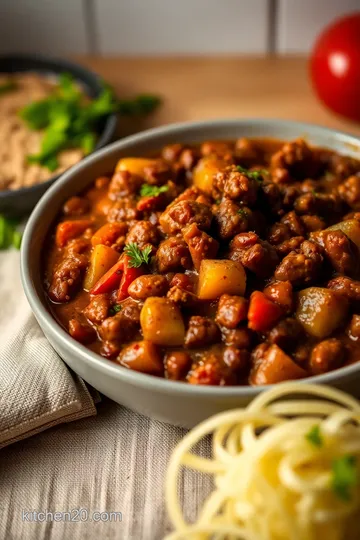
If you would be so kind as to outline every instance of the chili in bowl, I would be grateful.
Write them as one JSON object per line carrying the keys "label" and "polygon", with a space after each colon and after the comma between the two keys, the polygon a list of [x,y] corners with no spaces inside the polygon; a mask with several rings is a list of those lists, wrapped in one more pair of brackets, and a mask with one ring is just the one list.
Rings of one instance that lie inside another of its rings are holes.
{"label": "chili in bowl", "polygon": [[[217,123],[189,124],[159,128],[109,146],[63,176],[60,186],[53,189],[37,207],[26,232],[23,253],[23,280],[30,302],[47,336],[67,362],[89,382],[114,399],[152,416],[188,426],[215,411],[249,400],[264,385],[309,377],[348,386],[351,375],[358,372],[360,323],[357,306],[360,300],[360,162],[356,158],[355,139],[313,126],[273,121],[221,121]],[[36,256],[38,272],[35,285],[29,282],[29,250],[36,236],[44,241],[46,248]],[[193,397],[182,412],[174,412],[185,397]],[[46,231],[39,233],[39,221],[45,213]],[[197,413],[189,417],[189,405],[199,404]],[[138,386],[139,405],[131,391]],[[48,205],[56,210],[50,219]]]}

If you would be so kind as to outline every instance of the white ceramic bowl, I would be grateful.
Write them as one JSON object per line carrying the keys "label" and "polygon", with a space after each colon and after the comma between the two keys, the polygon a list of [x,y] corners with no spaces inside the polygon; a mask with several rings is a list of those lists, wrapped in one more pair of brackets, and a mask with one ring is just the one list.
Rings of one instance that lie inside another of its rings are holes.
{"label": "white ceramic bowl", "polygon": [[[34,210],[26,227],[21,250],[21,272],[24,289],[34,314],[50,343],[67,364],[86,381],[101,392],[115,401],[152,418],[186,427],[192,427],[200,421],[220,411],[244,405],[265,388],[263,387],[240,386],[230,387],[198,386],[167,380],[136,372],[116,364],[92,352],[69,336],[50,313],[42,281],[41,257],[45,239],[62,205],[67,198],[78,193],[92,183],[96,177],[112,170],[120,157],[128,156],[145,155],[167,144],[178,142],[183,143],[198,142],[211,139],[233,139],[241,137],[272,137],[287,140],[302,136],[315,145],[326,147],[348,155],[360,157],[360,140],[352,136],[313,125],[277,120],[246,119],[242,120],[224,120],[175,124],[149,130],[121,140],[96,152],[63,174],[59,181],[47,191]],[[360,385],[360,363],[305,380],[309,382],[329,384],[355,394]]]}

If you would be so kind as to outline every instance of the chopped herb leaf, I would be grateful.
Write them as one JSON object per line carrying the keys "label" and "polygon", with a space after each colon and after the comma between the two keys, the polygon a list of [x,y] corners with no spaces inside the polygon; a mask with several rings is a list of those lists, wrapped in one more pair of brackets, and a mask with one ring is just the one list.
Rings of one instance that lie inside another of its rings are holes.
{"label": "chopped herb leaf", "polygon": [[140,195],[143,197],[147,196],[151,196],[155,197],[162,193],[164,193],[168,191],[170,186],[164,185],[160,187],[156,186],[152,186],[148,184],[143,184],[141,187],[140,191]]}
{"label": "chopped herb leaf", "polygon": [[96,143],[96,131],[101,120],[109,114],[118,113],[132,116],[148,114],[154,110],[159,104],[160,100],[157,96],[143,95],[127,100],[117,100],[112,89],[106,85],[98,97],[90,101],[84,96],[70,74],[64,73],[59,76],[58,85],[50,96],[42,100],[33,102],[21,109],[18,113],[30,130],[44,130],[40,153],[28,157],[30,163],[37,163],[53,171],[58,167],[57,155],[64,149],[80,147],[86,155],[94,150]]}
{"label": "chopped herb leaf", "polygon": [[137,243],[130,243],[125,246],[124,251],[129,257],[129,267],[137,268],[144,264],[149,264],[152,250],[152,246],[147,246],[142,249],[140,249]]}
{"label": "chopped herb leaf", "polygon": [[111,315],[115,315],[117,313],[121,311],[122,307],[120,304],[116,304],[110,308],[110,313]]}
{"label": "chopped herb leaf", "polygon": [[323,438],[320,431],[320,426],[318,425],[314,425],[306,435],[306,439],[313,445],[319,448],[323,446]]}
{"label": "chopped herb leaf", "polygon": [[355,486],[358,480],[357,475],[356,459],[355,456],[348,455],[335,459],[332,464],[332,489],[338,498],[346,502],[351,501],[351,488]]}
{"label": "chopped herb leaf", "polygon": [[11,79],[0,85],[0,95],[2,95],[12,91],[16,89],[17,87],[15,81]]}
{"label": "chopped herb leaf", "polygon": [[248,216],[248,212],[245,210],[241,208],[237,211],[238,214],[244,218],[247,218]]}
{"label": "chopped herb leaf", "polygon": [[238,171],[242,173],[248,177],[248,178],[253,179],[258,181],[262,181],[265,174],[268,174],[268,171],[264,169],[257,170],[255,171],[251,171],[241,166],[237,166]]}
{"label": "chopped herb leaf", "polygon": [[150,94],[143,94],[131,99],[125,100],[125,99],[117,101],[117,110],[120,115],[125,116],[140,116],[147,115],[153,112],[161,103],[161,98],[158,96]]}

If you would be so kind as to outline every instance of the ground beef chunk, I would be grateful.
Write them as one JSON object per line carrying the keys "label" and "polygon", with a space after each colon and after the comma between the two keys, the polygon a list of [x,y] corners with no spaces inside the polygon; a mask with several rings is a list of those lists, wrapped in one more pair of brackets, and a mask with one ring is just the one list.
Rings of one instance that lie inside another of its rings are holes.
{"label": "ground beef chunk", "polygon": [[189,325],[185,337],[185,347],[191,348],[202,347],[206,345],[212,344],[220,340],[220,331],[218,327],[214,321],[206,317],[196,316],[192,316],[189,321]]}
{"label": "ground beef chunk", "polygon": [[107,342],[123,343],[130,340],[136,331],[140,320],[141,304],[137,303],[132,298],[128,298],[119,304],[121,308],[119,312],[115,315],[104,320],[99,329],[99,334],[102,339]]}
{"label": "ground beef chunk", "polygon": [[323,261],[323,257],[321,248],[312,242],[308,241],[304,241],[301,246],[300,250],[291,252],[285,257],[276,269],[274,276],[276,280],[283,281],[290,281],[293,285],[298,286],[309,284],[317,278],[321,270]]}
{"label": "ground beef chunk", "polygon": [[219,300],[217,312],[216,317],[216,322],[220,325],[230,329],[234,329],[238,326],[240,322],[244,321],[247,317],[248,307],[248,300],[242,297],[233,295],[223,294]]}
{"label": "ground beef chunk", "polygon": [[183,268],[188,269],[192,268],[192,261],[188,247],[183,238],[179,237],[171,237],[161,242],[156,253],[156,258],[157,266],[160,272],[163,273],[179,270]]}
{"label": "ground beef chunk", "polygon": [[221,239],[227,240],[239,233],[248,230],[251,220],[251,210],[246,207],[239,208],[241,207],[227,198],[223,199],[218,207],[214,217],[218,234]]}
{"label": "ground beef chunk", "polygon": [[228,346],[233,346],[239,349],[243,349],[250,350],[253,344],[255,339],[255,335],[253,331],[245,327],[238,328],[234,329],[229,329],[225,327],[221,328],[222,337],[222,341]]}
{"label": "ground beef chunk", "polygon": [[224,362],[222,356],[210,352],[203,355],[202,359],[198,362],[193,364],[187,378],[188,383],[200,385],[214,385],[221,386],[231,384],[236,384],[237,379],[235,374],[233,372]]}
{"label": "ground beef chunk", "polygon": [[340,212],[342,206],[340,197],[334,193],[328,194],[309,192],[298,197],[294,203],[294,208],[297,214],[318,214],[325,217]]}
{"label": "ground beef chunk", "polygon": [[173,380],[183,380],[186,376],[191,366],[192,361],[190,356],[187,352],[183,351],[173,351],[166,354],[164,360],[165,370],[165,374],[166,378]]}
{"label": "ground beef chunk", "polygon": [[164,232],[168,234],[173,234],[179,232],[187,225],[195,222],[201,230],[208,230],[210,227],[212,219],[212,214],[211,209],[207,205],[193,201],[188,201],[184,200],[169,206],[163,213],[160,218],[160,224]]}
{"label": "ground beef chunk", "polygon": [[87,213],[89,209],[89,201],[82,197],[74,196],[67,200],[63,207],[63,211],[65,215],[70,217],[77,216],[81,216]]}
{"label": "ground beef chunk", "polygon": [[269,242],[273,245],[278,245],[291,238],[291,232],[289,228],[286,224],[278,222],[275,222],[270,228],[267,238]]}
{"label": "ground beef chunk", "polygon": [[352,339],[357,340],[360,338],[360,315],[355,314],[352,318],[349,327],[349,334]]}
{"label": "ground beef chunk", "polygon": [[103,322],[107,318],[110,307],[110,301],[108,295],[104,294],[100,294],[94,296],[90,301],[88,305],[83,311],[84,316],[91,322],[94,324],[99,324]]}
{"label": "ground beef chunk", "polygon": [[259,160],[261,153],[260,149],[256,142],[257,141],[250,140],[246,138],[241,138],[236,141],[235,146],[235,155],[238,161],[244,166],[248,166],[255,162]]}
{"label": "ground beef chunk", "polygon": [[69,322],[69,334],[77,341],[83,344],[87,344],[90,343],[96,339],[96,333],[94,329],[90,325],[86,323],[82,323],[76,319],[71,319]]}
{"label": "ground beef chunk", "polygon": [[263,291],[266,296],[274,302],[284,308],[287,313],[291,313],[294,308],[294,300],[293,289],[292,285],[290,281],[276,281],[269,284]]}
{"label": "ground beef chunk", "polygon": [[149,297],[154,296],[160,297],[165,296],[169,288],[168,282],[165,276],[161,275],[153,274],[144,275],[137,278],[129,285],[128,290],[129,295],[133,298],[139,300],[143,300]]}
{"label": "ground beef chunk", "polygon": [[278,214],[283,212],[282,208],[283,204],[283,196],[281,191],[279,187],[276,183],[270,182],[260,184],[259,198],[261,203],[261,207],[267,212],[274,214]]}
{"label": "ground beef chunk", "polygon": [[167,298],[173,302],[181,306],[186,307],[193,307],[198,303],[198,299],[196,295],[191,292],[180,287],[175,285],[171,287],[167,294]]}
{"label": "ground beef chunk", "polygon": [[128,197],[127,198],[123,198],[113,203],[109,209],[107,214],[107,218],[108,222],[115,222],[130,221],[135,220],[139,218],[140,214],[136,207],[137,203],[136,199]]}
{"label": "ground beef chunk", "polygon": [[312,350],[310,358],[310,369],[314,375],[325,373],[338,368],[343,365],[345,358],[345,348],[343,344],[339,339],[331,338],[318,343]]}
{"label": "ground beef chunk", "polygon": [[171,169],[169,164],[162,160],[158,159],[151,164],[144,167],[144,177],[147,183],[153,185],[161,185],[165,184],[169,179],[170,181],[172,176]]}
{"label": "ground beef chunk", "polygon": [[224,362],[231,370],[240,375],[245,373],[249,371],[250,367],[250,352],[244,349],[239,349],[233,346],[229,346],[224,348],[223,354],[223,358]]}
{"label": "ground beef chunk", "polygon": [[176,161],[179,157],[183,149],[183,145],[178,143],[174,143],[176,144],[171,144],[163,147],[162,152],[162,157],[165,161],[169,161],[171,162]]}
{"label": "ground beef chunk", "polygon": [[229,259],[241,262],[243,266],[255,273],[259,277],[266,277],[271,275],[278,262],[278,256],[274,247],[266,241],[262,241],[256,234],[251,232],[238,234],[232,241],[230,245]]}
{"label": "ground beef chunk", "polygon": [[330,153],[330,158],[327,163],[328,171],[333,174],[337,178],[345,179],[350,176],[356,173],[358,169],[359,165],[358,161],[353,158],[333,153]]}
{"label": "ground beef chunk", "polygon": [[109,198],[112,200],[117,200],[127,196],[136,194],[139,190],[144,181],[142,177],[137,175],[131,174],[129,171],[123,170],[114,173],[109,186]]}
{"label": "ground beef chunk", "polygon": [[281,218],[281,223],[285,224],[288,227],[290,231],[292,236],[304,236],[305,234],[305,228],[300,217],[293,211],[290,211]]}
{"label": "ground beef chunk", "polygon": [[66,246],[65,251],[67,257],[75,257],[78,255],[83,254],[90,250],[91,246],[91,244],[90,239],[82,237],[78,238],[76,238],[69,241]]}
{"label": "ground beef chunk", "polygon": [[126,237],[126,243],[137,243],[140,248],[142,248],[148,244],[156,245],[160,242],[160,237],[159,232],[157,226],[149,222],[150,221],[139,221],[135,223],[131,227]]}
{"label": "ground beef chunk", "polygon": [[55,269],[52,278],[48,293],[51,299],[55,302],[63,303],[69,301],[71,298],[77,291],[81,284],[81,279],[88,263],[88,257],[85,255],[77,255],[62,260]]}
{"label": "ground beef chunk", "polygon": [[258,181],[252,178],[250,178],[245,174],[239,171],[236,166],[229,166],[223,171],[216,173],[214,180],[214,192],[215,198],[219,196],[223,195],[231,199],[246,205],[251,206],[256,202],[259,185]]}
{"label": "ground beef chunk", "polygon": [[320,216],[314,215],[303,215],[302,217],[301,215],[301,220],[307,232],[313,232],[324,229],[326,227],[326,223],[324,219],[323,220]]}
{"label": "ground beef chunk", "polygon": [[280,244],[276,246],[276,250],[280,258],[282,258],[291,252],[291,251],[298,250],[305,239],[304,237],[300,236],[298,237],[293,237],[288,240],[286,240]]}
{"label": "ground beef chunk", "polygon": [[343,200],[352,208],[355,210],[360,210],[360,176],[355,176],[350,176],[350,177],[338,187],[338,191]]}
{"label": "ground beef chunk", "polygon": [[281,188],[282,200],[282,209],[279,213],[279,214],[283,214],[284,212],[284,208],[293,208],[294,204],[296,200],[299,195],[300,191],[298,187],[293,185],[289,185],[287,186],[282,186]]}
{"label": "ground beef chunk", "polygon": [[339,276],[329,281],[327,286],[331,289],[337,291],[348,298],[351,302],[360,303],[360,281],[353,280],[347,277],[343,277]]}
{"label": "ground beef chunk", "polygon": [[275,344],[277,345],[286,352],[291,352],[295,348],[297,344],[304,335],[303,327],[297,320],[291,317],[289,317],[279,322],[268,334],[268,340],[271,344]]}
{"label": "ground beef chunk", "polygon": [[200,147],[200,151],[203,156],[210,156],[212,155],[220,157],[226,156],[231,153],[232,145],[229,143],[221,141],[207,141],[202,143]]}
{"label": "ground beef chunk", "polygon": [[288,171],[293,178],[300,178],[306,176],[311,176],[314,169],[313,156],[311,148],[307,145],[303,139],[297,139],[297,140],[285,143],[279,151],[272,155],[270,163],[271,168],[274,172],[278,169]]}
{"label": "ground beef chunk", "polygon": [[183,236],[189,248],[190,253],[195,269],[199,271],[201,262],[204,259],[215,259],[219,248],[218,241],[199,229],[197,225],[194,223],[183,229]]}
{"label": "ground beef chunk", "polygon": [[335,271],[339,273],[351,276],[357,275],[359,266],[359,252],[355,244],[340,230],[327,230],[317,232],[312,235],[312,239],[319,243],[324,248],[324,252],[327,259],[331,264]]}

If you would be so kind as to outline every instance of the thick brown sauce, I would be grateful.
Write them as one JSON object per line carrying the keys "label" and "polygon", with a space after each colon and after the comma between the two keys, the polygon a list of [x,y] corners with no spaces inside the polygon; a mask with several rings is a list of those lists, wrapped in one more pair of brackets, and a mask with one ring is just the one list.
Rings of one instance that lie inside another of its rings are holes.
{"label": "thick brown sauce", "polygon": [[[74,298],[65,303],[56,303],[49,300],[50,309],[57,321],[67,330],[70,319],[81,318],[82,312],[90,302],[90,294],[83,290],[79,290]],[[89,213],[81,215],[81,219],[92,218],[94,222],[94,232],[107,222],[107,216],[95,211],[100,202],[103,206],[114,204],[107,196],[107,186],[102,189],[91,188],[83,193],[90,203]],[[63,251],[54,245],[54,231],[48,240],[44,263],[45,287],[48,288],[54,269],[64,257]],[[360,345],[355,338],[350,338],[344,330],[350,320],[348,318],[343,328],[334,333],[330,337],[339,337],[346,346],[347,352],[346,365],[360,360]],[[262,155],[256,159],[256,166],[269,167],[270,157],[283,146],[284,142],[273,139],[256,139],[257,145],[261,147]],[[323,177],[316,179],[318,193],[330,193],[344,180],[326,173]],[[248,298],[252,290],[262,290],[267,281],[248,276],[246,295]],[[205,302],[195,310],[197,315],[202,314],[213,317],[216,310],[216,303]],[[200,348],[189,351],[194,361],[200,361],[204,352],[210,347]],[[87,345],[90,350],[100,353],[102,343],[99,339]],[[307,335],[306,344],[310,349],[318,340]],[[326,286],[329,277],[328,274],[322,284],[321,279],[316,282],[316,286]],[[223,347],[220,343],[209,348],[216,353]],[[197,271],[191,271],[192,279],[197,280]],[[142,339],[140,332],[132,340]],[[246,376],[238,384],[247,384]],[[185,321],[192,314],[185,312]],[[58,221],[62,221],[70,218],[65,216]],[[221,258],[221,249],[217,258]],[[111,179],[112,173],[108,174]],[[158,154],[150,157],[157,157]]]}

